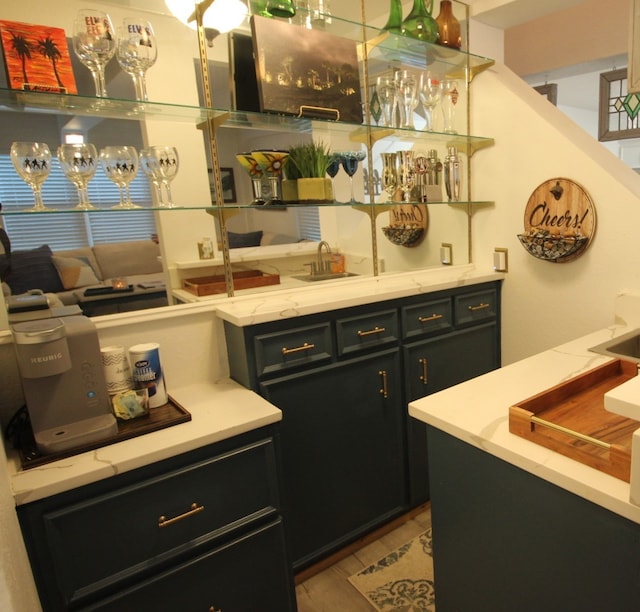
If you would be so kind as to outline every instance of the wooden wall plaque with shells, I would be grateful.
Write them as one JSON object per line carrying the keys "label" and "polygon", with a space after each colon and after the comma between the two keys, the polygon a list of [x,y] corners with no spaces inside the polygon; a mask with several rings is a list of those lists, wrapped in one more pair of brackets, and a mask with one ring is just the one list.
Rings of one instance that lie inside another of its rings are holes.
{"label": "wooden wall plaque with shells", "polygon": [[394,244],[406,247],[414,247],[421,243],[426,236],[428,225],[428,215],[427,206],[423,204],[412,203],[393,205],[389,213],[389,225],[381,228],[385,237]]}
{"label": "wooden wall plaque with shells", "polygon": [[544,182],[533,191],[526,205],[524,216],[524,233],[517,236],[525,249],[536,258],[556,263],[564,263],[574,260],[583,254],[593,238],[596,227],[596,212],[594,204],[586,190],[579,184],[567,178],[554,178]]}

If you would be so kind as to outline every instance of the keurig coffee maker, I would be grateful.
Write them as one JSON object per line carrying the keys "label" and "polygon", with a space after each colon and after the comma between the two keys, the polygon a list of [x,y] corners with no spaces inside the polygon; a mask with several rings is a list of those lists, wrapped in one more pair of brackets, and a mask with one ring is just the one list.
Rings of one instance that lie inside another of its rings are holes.
{"label": "keurig coffee maker", "polygon": [[68,316],[59,318],[46,318],[18,323],[11,326],[26,403],[36,443],[41,453],[48,454],[64,451],[111,437],[117,433],[117,423],[112,411],[104,375],[97,332],[93,323],[86,316]]}

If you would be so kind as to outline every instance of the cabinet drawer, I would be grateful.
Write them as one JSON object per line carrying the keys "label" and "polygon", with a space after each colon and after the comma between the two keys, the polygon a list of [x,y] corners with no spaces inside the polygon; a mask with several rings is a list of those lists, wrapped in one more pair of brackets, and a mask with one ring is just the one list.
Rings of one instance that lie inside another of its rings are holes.
{"label": "cabinet drawer", "polygon": [[493,289],[486,290],[454,296],[454,313],[456,326],[496,318],[498,310],[497,292]]}
{"label": "cabinet drawer", "polygon": [[332,359],[333,353],[330,323],[326,322],[320,324],[279,332],[256,336],[254,340],[257,372],[258,376],[285,371],[291,369]]}
{"label": "cabinet drawer", "polygon": [[173,556],[192,551],[253,518],[274,514],[279,504],[272,486],[276,478],[274,441],[269,438],[224,454],[70,505],[53,508],[42,513],[43,538],[38,538],[34,544],[40,555],[48,556],[47,579],[66,605],[74,606],[99,593],[117,588],[120,582],[163,563]]}
{"label": "cabinet drawer", "polygon": [[398,340],[398,322],[396,310],[389,310],[370,314],[338,319],[336,323],[338,354],[343,355],[368,348],[388,345]]}
{"label": "cabinet drawer", "polygon": [[402,321],[404,338],[411,338],[419,336],[423,336],[451,329],[453,325],[453,318],[451,297],[428,301],[414,305],[402,307]]}

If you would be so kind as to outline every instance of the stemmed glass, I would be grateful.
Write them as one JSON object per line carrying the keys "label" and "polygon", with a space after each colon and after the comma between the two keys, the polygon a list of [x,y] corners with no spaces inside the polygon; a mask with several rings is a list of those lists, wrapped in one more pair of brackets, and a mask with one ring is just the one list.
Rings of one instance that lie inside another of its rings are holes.
{"label": "stemmed glass", "polygon": [[89,182],[94,176],[97,169],[97,152],[94,144],[84,143],[79,144],[63,144],[58,147],[57,152],[58,159],[64,174],[67,179],[76,186],[78,194],[79,202],[76,206],[77,209],[86,210],[97,209],[89,201],[87,187]]}
{"label": "stemmed glass", "polygon": [[335,191],[334,178],[338,173],[340,169],[341,165],[341,154],[337,153],[330,154],[330,161],[328,166],[326,172],[331,179],[332,190],[334,199],[335,201]]}
{"label": "stemmed glass", "polygon": [[139,154],[139,158],[140,166],[150,182],[153,185],[157,200],[160,206],[163,204],[162,179],[159,173],[158,164],[148,149],[142,149]]}
{"label": "stemmed glass", "polygon": [[408,203],[411,199],[410,194],[412,189],[415,184],[416,175],[415,168],[414,152],[410,150],[398,152],[398,181],[403,193],[403,201]]}
{"label": "stemmed glass", "polygon": [[396,99],[396,86],[394,77],[390,76],[378,76],[376,83],[376,90],[381,106],[383,117],[383,124],[388,127],[394,127],[393,114],[393,110],[395,109]]}
{"label": "stemmed glass", "polygon": [[442,97],[442,84],[440,80],[433,75],[430,71],[422,72],[420,79],[419,92],[420,100],[425,110],[425,116],[426,122],[425,131],[434,131],[433,118],[433,112],[435,108],[439,103]]}
{"label": "stemmed glass", "polygon": [[146,87],[146,71],[155,64],[157,57],[157,44],[152,26],[148,21],[132,18],[125,18],[118,32],[118,37],[116,53],[117,59],[122,69],[132,77],[135,89],[136,100],[147,101],[148,97]]}
{"label": "stemmed glass", "polygon": [[34,206],[27,211],[32,212],[36,212],[49,211],[54,210],[44,205],[41,194],[41,186],[50,174],[51,166],[51,153],[47,143],[31,142],[13,142],[10,149],[10,156],[15,169],[18,174],[29,186],[32,190],[34,195]]}
{"label": "stemmed glass", "polygon": [[396,93],[398,101],[402,109],[402,127],[414,129],[413,112],[418,103],[418,83],[414,75],[410,71],[402,70],[396,73]]}
{"label": "stemmed glass", "polygon": [[282,172],[286,160],[289,154],[287,150],[257,150],[251,152],[251,154],[267,177],[271,187],[271,196],[270,200],[266,202],[266,205],[285,205],[282,199],[281,180]]}
{"label": "stemmed glass", "polygon": [[442,101],[444,117],[444,127],[443,131],[446,133],[456,134],[457,132],[455,128],[455,112],[459,94],[457,87],[459,83],[453,79],[445,79],[443,82]]}
{"label": "stemmed glass", "polygon": [[350,202],[355,203],[356,201],[354,193],[354,188],[353,177],[357,170],[359,162],[364,160],[366,156],[365,152],[361,151],[350,151],[341,153],[341,159],[342,165],[350,180],[350,194],[351,192]]}
{"label": "stemmed glass", "polygon": [[264,205],[266,202],[262,196],[262,184],[263,170],[251,153],[247,152],[236,154],[236,158],[243,168],[248,172],[252,182],[253,198],[252,205]]}
{"label": "stemmed glass", "polygon": [[177,150],[174,146],[160,145],[148,147],[149,156],[152,166],[156,170],[160,183],[165,186],[166,202],[160,198],[160,206],[166,208],[173,208],[177,207],[172,200],[170,185],[177,174],[179,167],[179,159]]}
{"label": "stemmed glass", "polygon": [[129,187],[130,182],[135,178],[137,171],[138,156],[135,148],[131,146],[107,146],[100,150],[99,158],[105,175],[118,187],[120,195],[120,202],[111,208],[118,209],[128,209],[139,208],[141,207],[131,202]]}
{"label": "stemmed glass", "polygon": [[384,189],[389,196],[389,200],[392,200],[395,193],[396,193],[398,186],[398,169],[397,171],[398,158],[397,153],[393,152],[381,153],[383,165],[382,178],[382,184]]}
{"label": "stemmed glass", "polygon": [[82,63],[90,70],[94,83],[97,97],[107,97],[104,68],[115,53],[116,45],[113,27],[109,15],[103,11],[90,9],[83,9],[78,11],[74,25],[73,38],[73,50]]}

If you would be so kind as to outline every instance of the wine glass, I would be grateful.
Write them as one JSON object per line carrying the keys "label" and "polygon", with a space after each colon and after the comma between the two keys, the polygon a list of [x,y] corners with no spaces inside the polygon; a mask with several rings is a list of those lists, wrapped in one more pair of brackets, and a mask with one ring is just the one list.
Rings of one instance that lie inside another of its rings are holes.
{"label": "wine glass", "polygon": [[457,87],[459,83],[454,79],[446,79],[443,81],[442,100],[444,119],[444,127],[443,131],[446,133],[456,134],[457,132],[455,128],[455,112],[459,94]]}
{"label": "wine glass", "polygon": [[388,127],[393,127],[393,111],[395,107],[396,99],[396,87],[394,77],[388,76],[378,76],[376,83],[376,90],[380,103],[383,115],[383,124]]}
{"label": "wine glass", "polygon": [[266,202],[262,196],[262,184],[263,170],[251,153],[247,152],[236,154],[236,158],[242,167],[248,172],[252,182],[253,198],[252,205],[264,205]]}
{"label": "wine glass", "polygon": [[341,155],[338,153],[334,153],[330,155],[330,160],[326,172],[331,179],[332,187],[332,191],[334,195],[334,201],[335,199],[335,192],[334,179],[338,172],[341,166]]}
{"label": "wine glass", "polygon": [[106,176],[118,187],[120,195],[120,202],[111,208],[120,209],[128,209],[139,208],[141,207],[131,202],[129,187],[129,183],[135,178],[137,171],[138,156],[135,148],[131,146],[108,146],[101,149],[99,156],[102,168]]}
{"label": "wine glass", "polygon": [[266,175],[270,183],[272,196],[266,205],[285,205],[282,199],[281,182],[282,171],[286,160],[289,154],[287,150],[258,150],[250,152]]}
{"label": "wine glass", "polygon": [[410,194],[412,189],[415,184],[416,175],[415,168],[414,152],[412,150],[398,151],[398,182],[403,194],[403,201],[407,203],[411,200]]}
{"label": "wine glass", "polygon": [[73,50],[82,63],[90,70],[94,83],[97,97],[107,97],[105,77],[105,67],[115,53],[116,45],[113,27],[109,15],[103,11],[91,9],[83,9],[78,11],[74,24],[73,39]]}
{"label": "wine glass", "polygon": [[402,109],[402,127],[413,129],[414,127],[413,112],[418,103],[418,83],[414,74],[406,70],[401,70],[396,72],[396,93],[398,101]]}
{"label": "wine glass", "polygon": [[389,200],[393,200],[393,197],[397,190],[398,186],[398,173],[397,169],[398,159],[397,153],[392,152],[381,153],[383,166],[382,177],[382,186],[389,196]]}
{"label": "wine glass", "polygon": [[425,131],[434,131],[433,118],[433,112],[435,108],[441,100],[443,87],[441,81],[433,75],[430,71],[422,72],[420,79],[419,92],[420,100],[424,108],[426,122]]}
{"label": "wine glass", "polygon": [[148,150],[152,166],[155,170],[160,183],[165,186],[166,202],[161,200],[160,206],[166,208],[172,208],[177,207],[172,201],[170,185],[177,173],[179,168],[179,160],[177,150],[174,146],[159,145],[155,146],[150,146]]}
{"label": "wine glass", "polygon": [[157,57],[157,46],[153,28],[149,22],[141,19],[131,18],[125,18],[118,32],[118,38],[116,52],[117,59],[122,69],[132,77],[135,89],[136,100],[147,101],[148,97],[146,87],[146,71],[155,64]]}
{"label": "wine glass", "polygon": [[78,194],[79,202],[76,206],[77,209],[86,210],[97,209],[89,201],[87,187],[89,182],[94,176],[97,169],[97,152],[94,144],[84,143],[78,144],[63,144],[58,147],[57,152],[58,159],[64,174],[67,179],[76,186]]}
{"label": "wine glass", "polygon": [[359,162],[364,160],[366,156],[365,152],[361,151],[350,151],[341,153],[341,158],[342,166],[350,179],[350,202],[355,203],[356,201],[354,193],[354,188],[353,177],[357,170]]}
{"label": "wine glass", "polygon": [[140,166],[150,182],[153,185],[157,200],[160,206],[163,202],[162,181],[160,176],[157,162],[148,149],[142,149],[139,154],[139,158]]}
{"label": "wine glass", "polygon": [[39,142],[13,142],[10,148],[10,156],[15,169],[18,174],[29,186],[32,190],[34,195],[34,205],[28,212],[36,212],[49,211],[54,210],[44,205],[41,194],[41,186],[50,174],[51,166],[51,153],[47,144]]}

